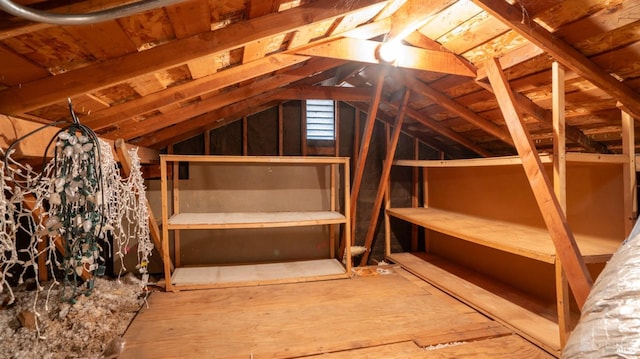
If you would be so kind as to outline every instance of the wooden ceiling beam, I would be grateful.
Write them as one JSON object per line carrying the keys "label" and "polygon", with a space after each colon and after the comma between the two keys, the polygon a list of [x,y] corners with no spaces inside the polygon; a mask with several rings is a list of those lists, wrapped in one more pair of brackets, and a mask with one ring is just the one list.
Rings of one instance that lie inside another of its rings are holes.
{"label": "wooden ceiling beam", "polygon": [[567,68],[593,83],[635,113],[640,113],[640,97],[638,93],[616,79],[590,60],[583,54],[545,29],[534,21],[522,21],[522,9],[503,0],[473,0],[473,2],[490,14],[500,20],[529,41],[539,47]]}
{"label": "wooden ceiling beam", "polygon": [[247,63],[191,81],[171,87],[155,93],[101,110],[90,113],[82,118],[83,123],[96,131],[122,123],[131,118],[153,111],[162,106],[180,101],[184,101],[246,80],[298,64],[309,59],[309,57],[284,54],[275,54],[265,58]]}
{"label": "wooden ceiling beam", "polygon": [[8,114],[19,114],[86,93],[118,84],[137,76],[166,69],[184,64],[196,58],[228,51],[262,39],[267,39],[280,34],[287,34],[302,26],[338,18],[365,9],[382,8],[387,1],[375,0],[345,1],[341,3],[329,0],[320,0],[279,13],[275,13],[233,24],[212,32],[208,32],[173,41],[147,50],[130,54],[84,67],[58,75],[45,78],[0,91],[0,112]]}
{"label": "wooden ceiling beam", "polygon": [[450,111],[463,119],[484,131],[494,136],[500,140],[512,146],[514,145],[510,135],[501,128],[490,121],[484,118],[452,99],[438,91],[430,87],[409,74],[404,74],[403,78],[405,83],[415,92],[424,95],[439,106]]}
{"label": "wooden ceiling beam", "polygon": [[324,86],[299,85],[297,86],[290,86],[279,92],[277,99],[286,100],[292,100],[296,99],[300,100],[307,99],[329,99],[339,101],[345,101],[368,102],[371,98],[371,89],[369,88],[336,87]]}
{"label": "wooden ceiling beam", "polygon": [[[393,65],[399,67],[444,73],[463,76],[476,77],[474,69],[465,62],[460,59],[454,54],[449,52],[432,50],[397,44],[397,49],[398,55]],[[316,46],[305,48],[294,52],[301,55],[327,57],[352,61],[378,64],[382,62],[377,55],[378,49],[383,43],[381,42],[345,37],[322,43]]]}
{"label": "wooden ceiling beam", "polygon": [[396,11],[391,16],[392,28],[388,35],[387,41],[401,41],[407,36],[423,26],[433,15],[457,1],[453,0],[436,1],[430,0],[408,0]]}
{"label": "wooden ceiling beam", "polygon": [[302,79],[306,79],[310,75],[317,72],[322,72],[342,64],[342,62],[330,60],[324,60],[322,61],[314,61],[310,65],[255,82],[248,86],[240,87],[236,89],[207,98],[199,102],[187,105],[160,115],[152,117],[140,122],[132,120],[122,123],[122,128],[102,134],[108,138],[123,138],[127,140],[142,136],[147,133],[154,132],[159,130],[188,120],[192,118],[234,103],[246,98],[252,97],[267,91],[293,83]]}

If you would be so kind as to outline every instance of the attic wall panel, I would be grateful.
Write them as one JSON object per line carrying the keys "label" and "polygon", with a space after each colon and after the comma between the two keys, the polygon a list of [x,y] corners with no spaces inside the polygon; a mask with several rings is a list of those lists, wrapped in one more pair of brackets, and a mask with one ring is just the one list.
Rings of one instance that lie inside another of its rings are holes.
{"label": "attic wall panel", "polygon": [[224,126],[211,131],[211,154],[218,155],[242,155],[243,144],[242,143],[242,121],[236,121]]}
{"label": "attic wall panel", "polygon": [[284,155],[293,155],[298,156],[302,154],[301,139],[301,101],[290,101],[283,104],[283,137]]}
{"label": "attic wall panel", "polygon": [[247,118],[247,127],[248,155],[278,155],[278,111],[277,107],[274,107],[265,111],[252,115]]}

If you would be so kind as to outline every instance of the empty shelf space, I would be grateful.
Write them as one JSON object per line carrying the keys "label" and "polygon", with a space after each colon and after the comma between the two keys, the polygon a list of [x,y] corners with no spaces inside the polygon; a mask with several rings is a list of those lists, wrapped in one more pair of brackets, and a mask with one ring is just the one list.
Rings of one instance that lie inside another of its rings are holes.
{"label": "empty shelf space", "polygon": [[[555,263],[555,248],[547,229],[508,222],[493,220],[432,208],[391,208],[386,211],[389,215],[426,228],[471,242],[541,261],[551,263]],[[616,251],[622,240],[577,234],[574,234],[582,255],[587,263],[605,262]]]}
{"label": "empty shelf space", "polygon": [[172,282],[176,289],[188,289],[226,287],[298,282],[323,279],[346,278],[347,274],[343,265],[337,259],[323,259],[319,260],[312,260],[288,262],[241,265],[194,267],[188,267],[176,268],[172,276]]}
{"label": "empty shelf space", "polygon": [[297,212],[238,212],[216,213],[184,213],[174,214],[169,220],[169,229],[220,229],[243,228],[264,228],[319,225],[345,223],[346,219],[344,215],[338,212],[332,211],[301,211]]}
{"label": "empty shelf space", "polygon": [[[557,355],[560,350],[559,328],[557,323],[548,317],[552,317],[556,314],[547,308],[553,304],[546,305],[537,299],[527,297],[522,293],[502,284],[438,257],[424,253],[395,253],[388,256],[389,260],[400,265],[417,276],[466,303],[472,307],[505,324],[548,351]],[[473,278],[473,283],[462,278]]]}

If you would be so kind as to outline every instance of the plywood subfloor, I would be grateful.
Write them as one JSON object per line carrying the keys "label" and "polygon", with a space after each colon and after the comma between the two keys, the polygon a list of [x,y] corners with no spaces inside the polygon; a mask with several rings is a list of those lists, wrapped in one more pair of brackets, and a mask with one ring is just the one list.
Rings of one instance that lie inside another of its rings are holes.
{"label": "plywood subfloor", "polygon": [[[442,358],[447,357],[524,358],[552,358],[546,353],[509,330],[398,267],[393,267],[384,275],[375,269],[359,271],[360,276],[350,279],[191,291],[172,293],[154,293],[150,296],[148,308],[143,308],[124,335],[126,346],[120,358],[292,358],[315,355],[329,358]],[[458,345],[443,345],[454,342]]]}
{"label": "plywood subfloor", "polygon": [[335,259],[315,260],[272,263],[245,265],[198,267],[188,267],[176,268],[172,276],[172,282],[179,289],[183,286],[206,284],[214,285],[218,284],[222,286],[234,283],[256,284],[271,283],[281,281],[295,281],[299,279],[341,275],[345,274],[345,268]]}

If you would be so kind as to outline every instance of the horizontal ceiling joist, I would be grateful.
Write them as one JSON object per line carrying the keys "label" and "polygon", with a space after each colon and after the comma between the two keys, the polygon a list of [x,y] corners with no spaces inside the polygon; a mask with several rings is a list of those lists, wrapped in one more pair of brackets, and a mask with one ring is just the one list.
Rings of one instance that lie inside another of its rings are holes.
{"label": "horizontal ceiling joist", "polygon": [[[392,65],[399,67],[457,75],[472,77],[476,76],[474,69],[451,52],[430,50],[398,44],[397,43],[395,49],[396,58]],[[308,47],[295,52],[300,55],[327,57],[352,61],[368,63],[385,63],[379,59],[379,49],[384,43],[380,42],[346,37],[322,43],[316,46]]]}
{"label": "horizontal ceiling joist", "polygon": [[256,41],[290,33],[301,27],[342,17],[367,8],[382,9],[387,1],[375,0],[345,1],[339,4],[329,0],[321,0],[279,13],[275,13],[233,24],[212,32],[203,33],[177,40],[143,51],[126,55],[54,76],[51,76],[0,91],[0,112],[7,114],[20,114],[89,92],[115,85],[126,81],[134,77],[166,69],[184,64],[196,58],[225,52]]}

